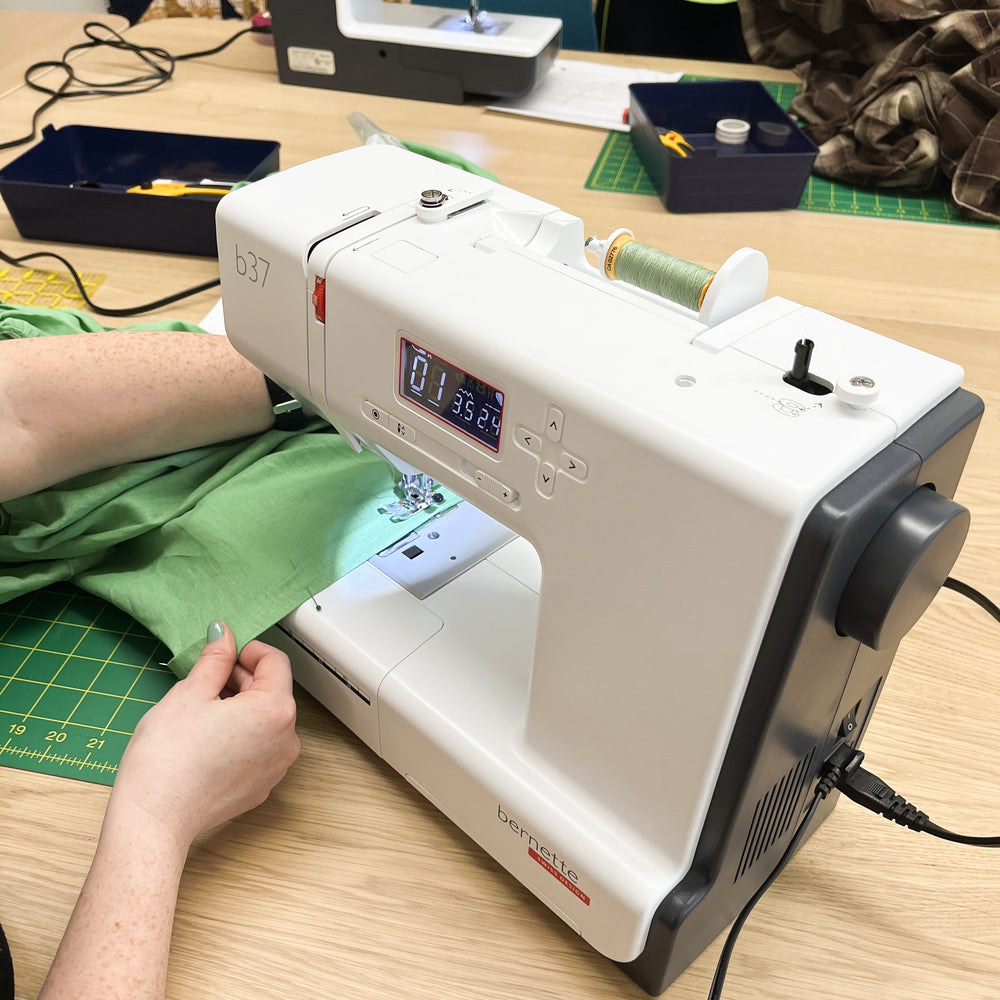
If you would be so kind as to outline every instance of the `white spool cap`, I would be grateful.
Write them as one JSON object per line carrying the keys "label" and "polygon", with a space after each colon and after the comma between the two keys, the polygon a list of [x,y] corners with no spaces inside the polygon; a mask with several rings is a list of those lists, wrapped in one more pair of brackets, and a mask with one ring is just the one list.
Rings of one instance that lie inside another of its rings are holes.
{"label": "white spool cap", "polygon": [[746,120],[731,118],[717,120],[715,131],[715,141],[730,145],[742,145],[748,140],[750,132],[750,124]]}
{"label": "white spool cap", "polygon": [[835,394],[841,401],[854,408],[863,409],[875,403],[879,395],[879,387],[874,378],[866,375],[855,375],[838,379],[835,388]]}
{"label": "white spool cap", "polygon": [[699,320],[709,326],[714,326],[762,302],[766,293],[769,271],[767,259],[761,252],[751,248],[744,247],[736,251],[725,261],[711,281],[699,311]]}

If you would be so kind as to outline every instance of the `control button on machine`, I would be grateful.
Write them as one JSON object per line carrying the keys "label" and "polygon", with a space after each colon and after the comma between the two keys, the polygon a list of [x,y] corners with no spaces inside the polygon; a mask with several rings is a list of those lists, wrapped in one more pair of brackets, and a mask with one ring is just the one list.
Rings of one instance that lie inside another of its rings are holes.
{"label": "control button on machine", "polygon": [[555,441],[561,440],[563,430],[564,416],[562,410],[555,406],[549,406],[546,420],[545,431],[546,435],[550,440]]}
{"label": "control button on machine", "polygon": [[513,503],[518,497],[517,490],[481,470],[476,470],[474,476],[475,483],[489,495],[505,503]]}
{"label": "control button on machine", "polygon": [[588,467],[586,462],[582,459],[566,451],[560,453],[559,464],[560,469],[572,478],[580,482],[586,481],[588,471]]}
{"label": "control button on machine", "polygon": [[539,466],[536,481],[536,486],[539,492],[545,496],[552,496],[554,487],[556,471],[554,466],[548,462],[542,462]]}
{"label": "control button on machine", "polygon": [[362,402],[362,411],[367,418],[385,427],[389,427],[389,413],[380,407],[366,400]]}
{"label": "control button on machine", "polygon": [[839,735],[845,739],[851,739],[856,735],[857,725],[857,712],[856,708],[852,708],[845,716],[840,725],[839,730]]}
{"label": "control button on machine", "polygon": [[895,646],[920,618],[948,576],[963,546],[970,524],[969,510],[924,485],[911,493],[889,516],[876,532],[856,564],[841,597],[836,616],[836,630],[876,650]]}
{"label": "control button on machine", "polygon": [[416,433],[414,429],[399,419],[389,415],[388,424],[390,431],[399,437],[411,443],[416,441]]}
{"label": "control button on machine", "polygon": [[541,453],[543,442],[542,435],[537,432],[519,425],[515,432],[515,441],[521,447],[533,453]]}
{"label": "control button on machine", "polygon": [[531,453],[539,464],[536,473],[535,488],[543,497],[553,497],[557,472],[561,472],[576,482],[581,484],[586,482],[589,471],[587,462],[580,457],[560,447],[565,421],[564,413],[558,406],[548,405],[543,434],[523,425],[518,425],[514,432],[514,441],[522,449]]}

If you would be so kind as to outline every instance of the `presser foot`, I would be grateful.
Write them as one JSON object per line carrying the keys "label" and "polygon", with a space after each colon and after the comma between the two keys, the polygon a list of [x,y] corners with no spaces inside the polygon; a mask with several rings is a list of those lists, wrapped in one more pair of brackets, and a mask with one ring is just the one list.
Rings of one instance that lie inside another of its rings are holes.
{"label": "presser foot", "polygon": [[469,4],[468,13],[451,16],[446,16],[432,26],[441,30],[459,32],[470,32],[483,35],[499,35],[506,29],[508,22],[496,18],[486,12],[479,9],[478,3]]}
{"label": "presser foot", "polygon": [[396,485],[396,492],[400,499],[390,504],[384,505],[378,508],[379,513],[388,515],[393,522],[402,521],[418,513],[427,511],[443,503],[445,498],[433,481],[423,473],[416,476],[402,475]]}

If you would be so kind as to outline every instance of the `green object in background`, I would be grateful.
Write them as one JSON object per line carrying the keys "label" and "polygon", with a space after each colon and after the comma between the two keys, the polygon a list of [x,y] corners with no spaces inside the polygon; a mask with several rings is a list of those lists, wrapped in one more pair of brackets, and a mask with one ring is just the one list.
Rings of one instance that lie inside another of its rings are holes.
{"label": "green object in background", "polygon": [[[973,220],[962,215],[947,194],[906,195],[887,189],[866,189],[826,179],[812,174],[809,178],[797,209],[834,214],[977,226],[997,227],[995,223],[985,220]],[[587,189],[619,193],[631,193],[657,196],[656,189],[648,177],[628,134],[616,131],[609,134],[585,183]],[[762,83],[774,99],[786,110],[798,88],[798,84],[769,81]],[[685,80],[708,79],[685,76]]]}
{"label": "green object in background", "polygon": [[170,652],[151,634],[114,607],[69,585],[59,584],[0,605],[0,765],[112,785],[126,745],[142,715],[170,689],[177,677],[164,666]]}
{"label": "green object in background", "polygon": [[407,140],[403,142],[403,146],[410,151],[477,175],[494,182],[499,183],[499,178],[487,169],[481,167],[459,154],[432,146]]}

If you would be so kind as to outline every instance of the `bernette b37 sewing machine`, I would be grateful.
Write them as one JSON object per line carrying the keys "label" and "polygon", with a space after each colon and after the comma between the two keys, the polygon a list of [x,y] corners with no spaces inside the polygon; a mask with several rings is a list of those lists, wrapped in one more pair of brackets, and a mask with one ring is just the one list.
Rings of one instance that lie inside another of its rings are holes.
{"label": "bernette b37 sewing machine", "polygon": [[[739,251],[719,269],[697,309],[610,280],[587,254],[582,220],[522,194],[404,150],[372,145],[303,164],[226,196],[217,213],[225,327],[236,349],[356,442],[380,451],[402,475],[401,507],[431,504],[440,483],[468,501],[354,571],[288,617],[270,637],[290,653],[297,679],[436,806],[590,943],[652,993],[660,993],[739,912],[786,849],[833,748],[861,740],[900,640],[934,597],[964,543],[970,515],[952,498],[983,408],[952,364],[791,301],[764,297],[767,261],[754,250]],[[813,814],[814,825],[828,815],[833,795]]]}

